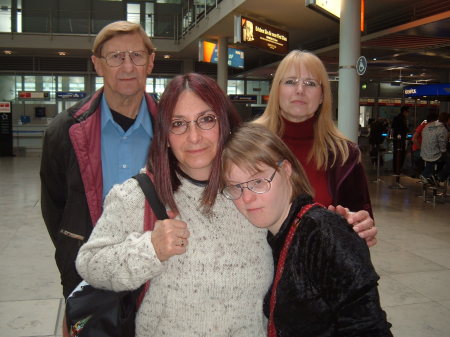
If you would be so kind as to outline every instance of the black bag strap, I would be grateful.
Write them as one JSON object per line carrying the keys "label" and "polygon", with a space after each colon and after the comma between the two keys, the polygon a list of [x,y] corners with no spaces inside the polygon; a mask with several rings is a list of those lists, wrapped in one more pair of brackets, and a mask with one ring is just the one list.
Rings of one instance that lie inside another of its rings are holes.
{"label": "black bag strap", "polygon": [[140,173],[132,177],[137,180],[145,196],[156,216],[160,220],[168,219],[169,218],[165,208],[161,201],[158,197],[153,183],[149,176],[145,173]]}

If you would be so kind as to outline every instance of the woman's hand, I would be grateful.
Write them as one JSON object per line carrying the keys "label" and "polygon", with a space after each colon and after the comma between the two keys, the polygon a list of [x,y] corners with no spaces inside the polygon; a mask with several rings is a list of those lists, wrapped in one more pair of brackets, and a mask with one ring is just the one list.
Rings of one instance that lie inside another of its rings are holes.
{"label": "woman's hand", "polygon": [[374,246],[377,242],[376,236],[377,234],[377,229],[374,225],[374,220],[370,216],[368,212],[364,210],[361,210],[357,212],[350,212],[348,208],[345,208],[339,205],[335,207],[330,205],[328,209],[339,214],[345,218],[349,224],[353,226],[354,231],[362,238],[366,241],[367,245],[370,247]]}
{"label": "woman's hand", "polygon": [[157,220],[151,236],[151,241],[154,247],[158,259],[162,262],[167,260],[174,255],[180,255],[185,253],[188,244],[188,240],[190,233],[185,222],[180,220],[173,219]]}

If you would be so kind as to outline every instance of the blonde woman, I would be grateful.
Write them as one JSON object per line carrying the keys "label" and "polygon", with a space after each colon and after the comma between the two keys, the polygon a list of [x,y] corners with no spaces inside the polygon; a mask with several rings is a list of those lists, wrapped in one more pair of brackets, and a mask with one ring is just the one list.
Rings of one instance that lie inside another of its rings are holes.
{"label": "blonde woman", "polygon": [[[357,145],[346,138],[337,128],[332,119],[332,96],[327,72],[321,60],[312,53],[298,50],[293,50],[282,60],[275,74],[270,92],[270,96],[266,110],[255,122],[263,125],[282,138],[301,163],[305,170],[313,189],[315,200],[326,206],[333,206],[341,205],[357,213],[360,221],[371,221],[373,216],[367,181],[360,158],[360,152]],[[372,228],[370,234],[373,238],[369,245],[375,244],[376,229]]]}

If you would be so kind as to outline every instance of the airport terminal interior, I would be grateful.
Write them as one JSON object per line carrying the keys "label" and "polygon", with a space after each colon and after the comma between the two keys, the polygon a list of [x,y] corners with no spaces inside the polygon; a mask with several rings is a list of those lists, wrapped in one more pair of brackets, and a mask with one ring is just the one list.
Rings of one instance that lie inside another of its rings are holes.
{"label": "airport terminal interior", "polygon": [[[317,6],[320,1],[269,0],[40,0],[0,0],[0,271],[0,337],[62,336],[61,327],[65,304],[54,258],[54,248],[41,215],[39,171],[43,138],[47,128],[57,114],[102,87],[104,78],[97,76],[90,60],[92,43],[99,30],[111,21],[124,20],[140,23],[156,46],[155,66],[146,83],[146,91],[158,100],[168,82],[178,74],[195,71],[215,78],[235,104],[243,119],[248,120],[262,113],[266,105],[274,72],[285,54],[292,49],[309,50],[319,56],[326,66],[333,93],[333,109],[337,123],[348,117],[338,99],[345,69],[357,70],[359,87],[348,96],[359,103],[359,116],[348,136],[360,145],[378,233],[378,243],[370,249],[372,261],[380,277],[379,286],[382,307],[386,312],[395,337],[450,337],[450,190],[448,182],[438,187],[423,183],[413,168],[409,140],[408,152],[400,175],[394,175],[392,139],[387,128],[379,156],[374,159],[368,139],[371,120],[383,119],[390,122],[405,105],[409,107],[408,126],[410,140],[415,129],[430,112],[450,112],[450,0],[364,0],[358,7],[362,18],[357,27],[360,37],[357,54],[363,56],[352,66],[340,64],[340,47],[350,41],[339,30],[344,24],[337,16]],[[259,26],[272,37],[267,44],[245,41],[244,20]],[[357,1],[341,0],[344,6]],[[218,51],[227,45],[228,54]]]}

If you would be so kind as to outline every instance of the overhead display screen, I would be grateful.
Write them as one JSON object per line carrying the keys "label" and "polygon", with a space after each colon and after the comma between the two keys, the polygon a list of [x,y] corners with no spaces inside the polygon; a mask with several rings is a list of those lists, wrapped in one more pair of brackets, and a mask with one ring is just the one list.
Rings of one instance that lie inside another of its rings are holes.
{"label": "overhead display screen", "polygon": [[[218,50],[217,43],[206,41],[200,41],[199,46],[199,61],[203,62],[214,63],[218,64]],[[244,68],[244,51],[235,48],[228,47],[228,66],[231,67],[242,69]]]}
{"label": "overhead display screen", "polygon": [[286,32],[272,26],[265,24],[244,16],[235,16],[235,30],[234,43],[240,43],[276,53],[281,54],[287,54],[289,50],[288,51],[289,34]]}

